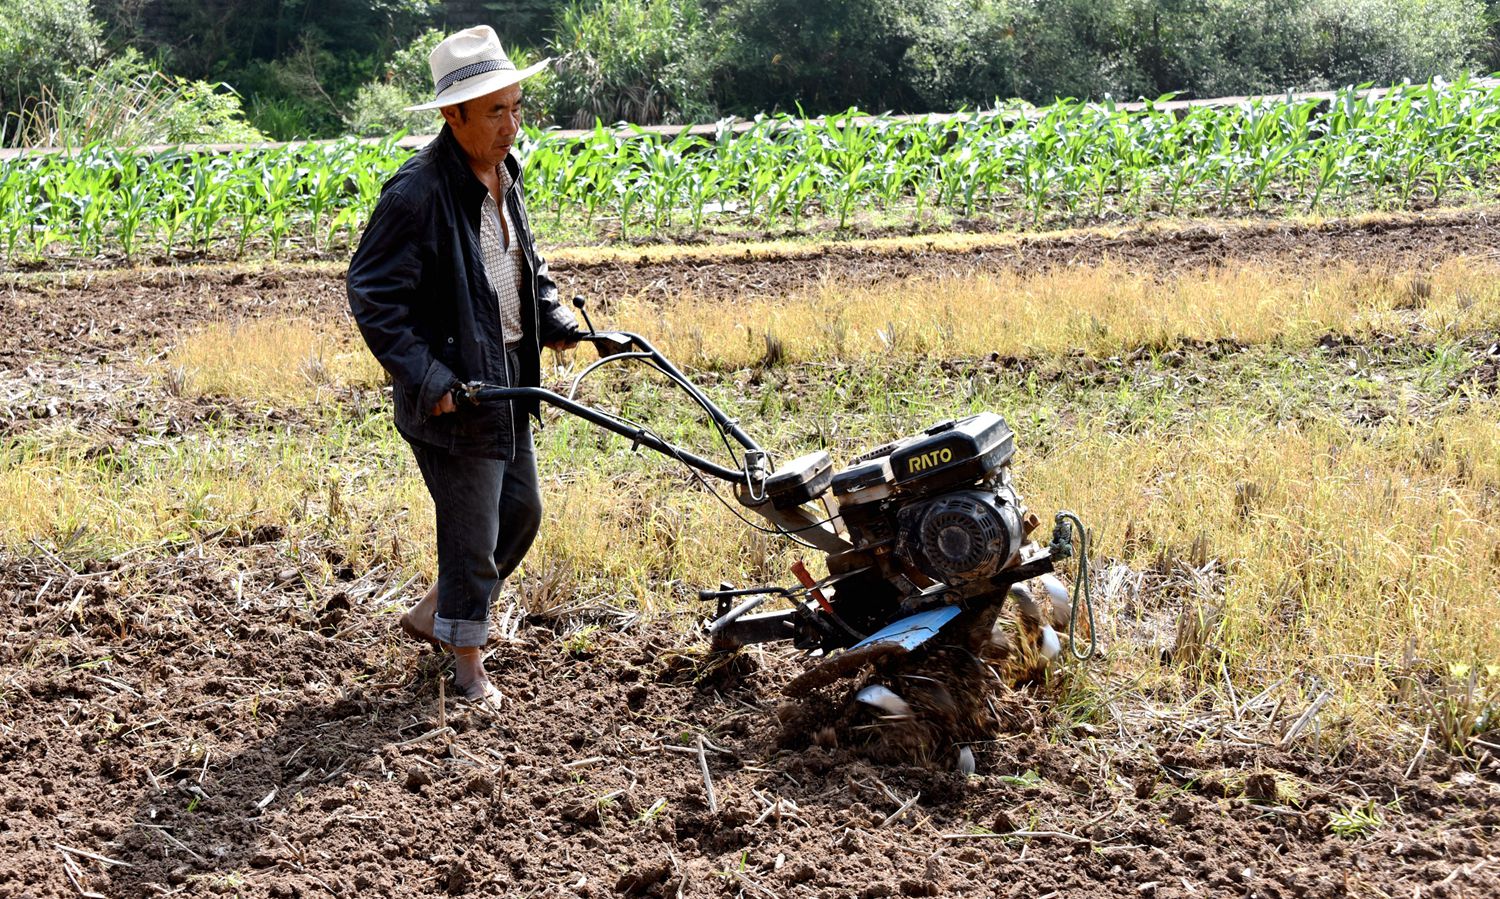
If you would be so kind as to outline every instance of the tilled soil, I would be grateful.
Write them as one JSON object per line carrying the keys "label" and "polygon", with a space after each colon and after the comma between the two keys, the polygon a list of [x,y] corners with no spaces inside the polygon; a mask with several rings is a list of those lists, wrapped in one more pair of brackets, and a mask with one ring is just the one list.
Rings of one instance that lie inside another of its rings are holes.
{"label": "tilled soil", "polygon": [[[0,597],[5,605],[3,722],[0,726],[0,896],[299,895],[742,896],[1496,896],[1500,887],[1493,837],[1500,824],[1500,787],[1432,753],[1412,770],[1379,756],[1347,753],[1333,760],[1281,749],[1247,721],[1211,738],[1182,710],[1079,727],[1060,745],[1045,736],[1057,726],[1043,694],[1017,693],[1017,732],[976,748],[977,775],[866,760],[826,734],[816,741],[786,725],[819,704],[834,715],[848,702],[846,683],[795,707],[779,700],[778,689],[801,665],[785,651],[746,654],[737,666],[705,667],[692,645],[600,610],[575,609],[574,616],[610,623],[587,640],[558,640],[559,622],[528,621],[490,664],[510,703],[497,719],[438,694],[445,675],[431,653],[396,636],[384,588],[348,573],[325,588],[280,567],[295,552],[268,533],[170,560],[114,563],[73,574],[48,559],[0,559]],[[1381,824],[1366,834],[1337,836],[1332,816],[1356,808],[1372,808]],[[712,808],[696,751],[701,737],[717,810]]]}
{"label": "tilled soil", "polygon": [[[1060,717],[1061,678],[1004,697],[1005,736],[975,747],[976,775],[867,757],[846,681],[793,705],[778,691],[805,663],[787,650],[748,651],[732,666],[706,664],[696,641],[594,604],[526,621],[490,664],[509,706],[495,719],[450,698],[439,658],[396,634],[394,610],[422,587],[347,568],[327,547],[291,543],[269,526],[255,533],[73,569],[36,546],[0,555],[0,896],[302,895],[655,896],[1491,896],[1500,895],[1500,787],[1491,768],[1476,774],[1430,745],[1416,762],[1351,749],[1330,756],[1306,738],[1282,743],[1304,708],[1243,701],[1238,711],[1156,705],[1146,696],[1075,722]],[[98,382],[195,323],[251,315],[337,319],[345,314],[341,273],[329,270],[188,270],[24,278],[0,298],[0,391],[7,392],[0,436],[23,420],[104,418],[168,433],[273,413],[161,396],[160,387],[136,382],[101,398]],[[1027,243],[1007,251],[897,255],[841,250],[792,260],[558,267],[564,293],[733,296],[801,290],[820,276],[859,281],[1116,261],[1162,271],[1253,261],[1298,266],[1336,260],[1401,272],[1454,256],[1500,251],[1500,230],[1485,212],[1365,227],[1268,225]],[[1479,347],[1470,382],[1493,391],[1496,350]]]}

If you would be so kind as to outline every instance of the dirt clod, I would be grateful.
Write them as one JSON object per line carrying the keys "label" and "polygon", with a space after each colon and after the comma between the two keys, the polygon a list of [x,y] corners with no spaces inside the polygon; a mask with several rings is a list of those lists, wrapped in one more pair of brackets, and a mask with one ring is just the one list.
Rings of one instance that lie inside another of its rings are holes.
{"label": "dirt clod", "polygon": [[405,788],[410,791],[415,792],[419,791],[424,787],[432,784],[432,778],[426,771],[420,768],[413,768],[408,772],[404,782]]}
{"label": "dirt clod", "polygon": [[495,781],[490,775],[481,774],[474,777],[467,784],[465,790],[469,795],[487,797],[492,795],[495,790]]}
{"label": "dirt clod", "polygon": [[468,892],[473,880],[472,875],[466,863],[462,860],[456,860],[449,867],[444,879],[444,888],[450,895],[460,895]]}
{"label": "dirt clod", "polygon": [[615,890],[626,895],[635,896],[666,895],[660,889],[673,874],[671,862],[664,860],[642,863],[616,880]]}

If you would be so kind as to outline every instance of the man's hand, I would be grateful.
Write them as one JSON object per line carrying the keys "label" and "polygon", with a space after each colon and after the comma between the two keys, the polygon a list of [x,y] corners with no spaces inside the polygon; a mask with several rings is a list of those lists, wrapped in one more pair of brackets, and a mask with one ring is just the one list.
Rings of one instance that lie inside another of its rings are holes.
{"label": "man's hand", "polygon": [[578,346],[579,340],[575,337],[563,338],[543,344],[546,348],[558,351],[570,350]]}
{"label": "man's hand", "polygon": [[451,390],[444,394],[437,403],[430,411],[430,415],[435,416],[455,412],[456,408]]}

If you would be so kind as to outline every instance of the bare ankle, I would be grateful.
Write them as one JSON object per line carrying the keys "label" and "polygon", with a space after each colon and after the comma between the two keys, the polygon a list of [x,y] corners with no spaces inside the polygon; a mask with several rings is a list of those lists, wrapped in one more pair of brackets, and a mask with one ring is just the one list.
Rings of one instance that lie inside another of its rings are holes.
{"label": "bare ankle", "polygon": [[488,680],[483,664],[482,648],[476,647],[451,647],[455,660],[455,682],[462,688],[466,688],[480,681]]}

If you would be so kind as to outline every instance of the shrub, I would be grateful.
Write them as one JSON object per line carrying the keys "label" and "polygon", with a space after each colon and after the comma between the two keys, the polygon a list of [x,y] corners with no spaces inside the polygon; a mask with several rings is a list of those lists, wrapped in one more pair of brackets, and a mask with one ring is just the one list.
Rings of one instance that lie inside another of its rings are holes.
{"label": "shrub", "polygon": [[708,95],[707,26],[697,0],[584,0],[570,4],[564,11],[553,46],[558,54],[551,79],[533,87],[558,125],[585,128],[597,120],[609,123],[627,121],[643,124],[701,121],[717,117]]}
{"label": "shrub", "polygon": [[26,119],[24,138],[32,145],[81,146],[98,141],[124,146],[159,143],[240,143],[266,140],[264,135],[244,121],[239,96],[225,86],[174,78],[157,72],[136,50],[129,50],[96,68],[84,69],[63,77],[56,95],[35,106]]}
{"label": "shrub", "polygon": [[1019,97],[1042,104],[1059,97],[1136,99],[1174,92],[1190,98],[1328,88],[1367,82],[1425,81],[1436,75],[1453,77],[1472,68],[1485,40],[1483,0],[1074,0],[914,0],[905,7],[919,22],[904,61],[905,75],[919,94],[922,108],[932,110],[984,104],[996,98]]}
{"label": "shrub", "polygon": [[841,110],[855,105],[876,110],[908,111],[914,107],[915,96],[902,65],[907,50],[915,44],[932,0],[832,0],[816,3],[805,0],[732,0],[724,5],[717,20],[716,89],[721,106],[742,115],[804,107],[808,113]]}
{"label": "shrub", "polygon": [[67,74],[96,63],[101,53],[100,42],[101,25],[91,16],[88,0],[0,0],[0,144],[15,143],[19,136],[20,125],[45,97],[56,92]]}
{"label": "shrub", "polygon": [[391,82],[369,82],[358,89],[346,118],[349,133],[364,137],[383,136],[404,130],[413,133],[433,133],[442,126],[435,111],[407,112],[405,107],[422,101],[406,93]]}
{"label": "shrub", "polygon": [[406,112],[405,107],[426,101],[432,97],[432,83],[428,58],[431,52],[444,36],[440,30],[428,30],[406,47],[396,52],[387,66],[382,78],[362,85],[356,93],[345,116],[346,123],[351,133],[363,136],[381,136],[403,130],[413,133],[435,133],[442,125],[436,111]]}
{"label": "shrub", "polygon": [[1022,77],[1022,43],[1016,30],[1022,10],[1017,3],[964,0],[935,0],[922,9],[923,27],[917,28],[902,61],[902,69],[924,110],[951,110],[989,106],[997,100],[1022,96],[1025,92]]}
{"label": "shrub", "polygon": [[315,123],[316,116],[304,102],[290,97],[262,93],[250,96],[247,111],[247,117],[251,125],[274,141],[287,141],[307,138],[319,132]]}
{"label": "shrub", "polygon": [[1392,83],[1407,79],[1419,83],[1437,76],[1452,78],[1475,67],[1486,36],[1486,4],[1481,0],[1319,0],[1318,29],[1327,38],[1319,62],[1332,86],[1370,81]]}

